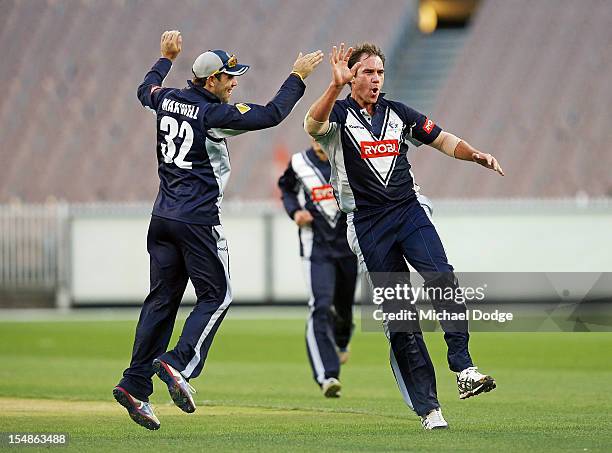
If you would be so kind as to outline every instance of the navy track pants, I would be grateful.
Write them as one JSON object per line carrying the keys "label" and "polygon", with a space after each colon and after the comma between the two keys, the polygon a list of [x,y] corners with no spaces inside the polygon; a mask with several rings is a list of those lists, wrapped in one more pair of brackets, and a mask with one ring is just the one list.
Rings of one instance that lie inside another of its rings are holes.
{"label": "navy track pants", "polygon": [[341,350],[347,348],[353,331],[353,317],[352,313],[354,302],[355,289],[358,272],[357,261],[354,256],[341,257],[337,258],[316,256],[316,253],[308,257],[303,257],[303,264],[306,281],[310,295],[309,304],[309,313],[306,329],[306,341],[308,356],[315,380],[319,385],[327,378],[339,378],[340,365],[337,348]]}
{"label": "navy track pants", "polygon": [[[178,370],[186,380],[197,377],[201,372],[213,339],[231,301],[231,292],[229,276],[229,256],[227,243],[220,225],[210,226],[190,224],[153,216],[150,222],[146,245],[150,256],[150,292],[144,301],[137,327],[130,366],[124,372],[119,385],[137,398],[146,402],[153,391],[152,377],[154,373],[152,367],[153,360],[159,358]],[[177,345],[167,352],[177,313],[189,278],[194,286],[197,302],[186,321]]]}
{"label": "navy track pants", "polygon": [[[348,226],[347,235],[349,243],[366,275],[371,277],[375,273],[409,273],[406,261],[424,277],[425,283],[442,287],[451,287],[456,286],[453,268],[448,262],[444,249],[436,230],[424,209],[415,198],[405,203],[369,211],[357,211],[348,215]],[[440,407],[437,397],[435,372],[421,332],[394,331],[385,323],[385,333],[390,343],[390,363],[399,388],[406,404],[419,415],[423,416],[433,409]],[[448,348],[448,363],[451,370],[457,372],[473,365],[468,349],[469,335],[467,325],[459,331],[448,330],[443,322],[442,327],[445,331],[444,337]]]}

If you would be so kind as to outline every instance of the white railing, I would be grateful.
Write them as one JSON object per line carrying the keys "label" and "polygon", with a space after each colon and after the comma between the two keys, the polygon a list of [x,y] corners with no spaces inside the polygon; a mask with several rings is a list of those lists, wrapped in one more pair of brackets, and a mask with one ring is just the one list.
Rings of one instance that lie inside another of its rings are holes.
{"label": "white railing", "polygon": [[0,288],[7,290],[42,290],[55,291],[59,283],[61,272],[62,262],[61,258],[65,256],[67,215],[68,209],[66,204],[32,205],[10,204],[12,205],[0,205]]}
{"label": "white railing", "polygon": [[[0,295],[38,292],[54,295],[58,308],[99,303],[138,303],[146,294],[148,287],[148,258],[146,254],[146,231],[152,203],[91,204],[0,205]],[[434,220],[456,269],[465,272],[488,271],[522,272],[612,272],[612,261],[609,251],[612,246],[612,199],[586,200],[499,200],[434,200]],[[224,228],[230,241],[232,274],[236,300],[252,302],[300,300],[304,299],[295,226],[286,216],[277,202],[233,202],[225,203],[223,211]]]}

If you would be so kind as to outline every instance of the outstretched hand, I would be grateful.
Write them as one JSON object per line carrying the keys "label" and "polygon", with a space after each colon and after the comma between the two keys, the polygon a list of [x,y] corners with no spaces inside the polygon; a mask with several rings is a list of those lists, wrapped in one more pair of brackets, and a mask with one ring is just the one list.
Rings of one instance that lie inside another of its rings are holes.
{"label": "outstretched hand", "polygon": [[292,72],[298,74],[302,79],[306,79],[312,72],[322,61],[324,55],[322,51],[318,50],[317,51],[303,55],[301,51],[293,66]]}
{"label": "outstretched hand", "polygon": [[161,39],[160,48],[162,57],[168,58],[172,61],[176,60],[175,59],[181,51],[182,47],[182,37],[180,31],[176,30],[166,31],[162,34]]}
{"label": "outstretched hand", "polygon": [[354,49],[350,46],[345,52],[345,43],[340,43],[340,49],[338,50],[337,46],[333,46],[330,56],[330,62],[332,69],[332,82],[336,87],[341,88],[352,80],[355,76],[362,62],[358,62],[351,68],[348,67],[348,61]]}
{"label": "outstretched hand", "polygon": [[500,175],[505,176],[503,170],[497,161],[495,157],[487,153],[477,152],[472,155],[472,160],[477,163],[487,168],[495,171],[499,173]]}

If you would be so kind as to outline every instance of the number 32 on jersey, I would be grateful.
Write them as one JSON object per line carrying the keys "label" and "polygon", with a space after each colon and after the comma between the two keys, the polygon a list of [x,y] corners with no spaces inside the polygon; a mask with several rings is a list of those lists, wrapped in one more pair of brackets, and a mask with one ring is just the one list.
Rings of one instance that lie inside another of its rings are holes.
{"label": "number 32 on jersey", "polygon": [[[164,156],[164,162],[169,164],[173,163],[180,168],[187,169],[192,169],[192,162],[185,161],[185,157],[191,149],[194,137],[193,130],[188,122],[184,121],[179,125],[178,121],[174,118],[169,116],[164,116],[160,121],[159,127],[161,131],[166,133],[165,138],[166,142],[160,145],[162,155]],[[176,156],[176,145],[174,141],[177,137],[183,139],[179,149],[178,156]]]}

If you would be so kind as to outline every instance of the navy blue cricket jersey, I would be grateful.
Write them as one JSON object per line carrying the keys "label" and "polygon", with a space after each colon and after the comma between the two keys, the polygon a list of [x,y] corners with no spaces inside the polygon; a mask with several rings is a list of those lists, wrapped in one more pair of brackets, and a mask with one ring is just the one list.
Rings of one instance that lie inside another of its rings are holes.
{"label": "navy blue cricket jersey", "polygon": [[[331,173],[330,162],[319,159],[312,148],[303,152],[294,154],[286,170],[277,182],[282,192],[282,199],[286,212],[292,219],[297,210],[306,209],[311,213],[314,222],[308,227],[312,229],[312,240],[317,246],[317,250],[331,257],[354,256],[347,242],[346,231],[346,215],[339,210],[338,205],[334,197],[332,187],[329,182]],[[300,240],[303,234],[300,228]],[[303,248],[304,246],[302,239],[300,243]]]}
{"label": "navy blue cricket jersey", "polygon": [[315,138],[320,143],[330,159],[332,170],[330,181],[341,209],[346,213],[393,205],[415,198],[419,188],[415,184],[407,154],[409,143],[414,145],[429,144],[440,134],[441,130],[435,123],[424,115],[399,102],[387,100],[382,93],[375,105],[375,111],[372,117],[350,97],[335,102],[329,119],[330,125],[327,132]]}
{"label": "navy blue cricket jersey", "polygon": [[171,67],[172,61],[161,57],[146,75],[144,81],[138,88],[138,97],[142,105],[155,111],[157,118],[157,154],[160,185],[152,215],[194,224],[215,225],[220,223],[219,213],[224,191],[230,174],[230,161],[225,138],[249,131],[273,127],[287,117],[306,89],[303,81],[295,74],[289,75],[274,98],[265,106],[250,103],[232,104],[221,103],[217,97],[203,88],[188,82],[188,86],[181,89],[160,87]]}

